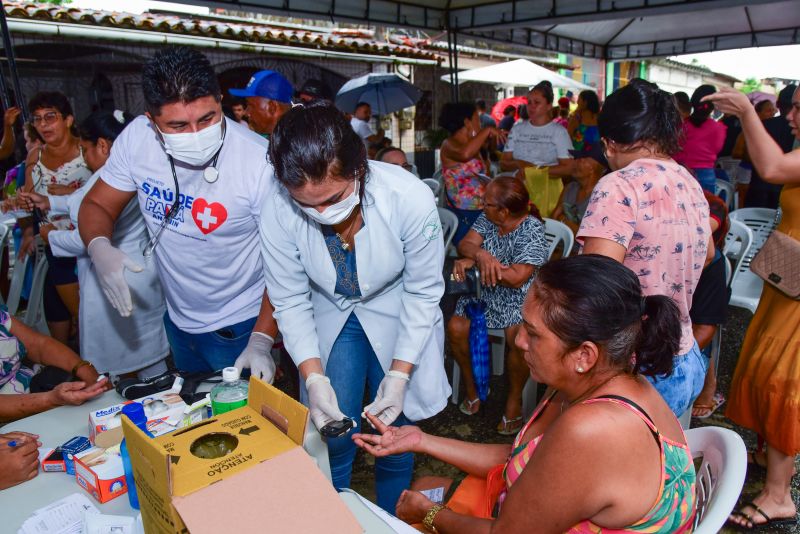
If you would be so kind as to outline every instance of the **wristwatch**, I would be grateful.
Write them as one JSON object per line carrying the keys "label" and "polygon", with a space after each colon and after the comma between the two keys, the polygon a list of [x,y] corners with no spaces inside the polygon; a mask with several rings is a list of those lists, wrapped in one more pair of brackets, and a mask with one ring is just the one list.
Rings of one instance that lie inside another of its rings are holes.
{"label": "wristwatch", "polygon": [[433,523],[434,519],[438,513],[442,510],[448,508],[444,505],[440,504],[435,504],[427,513],[423,520],[423,525],[431,532],[435,534],[438,532]]}
{"label": "wristwatch", "polygon": [[80,360],[72,369],[71,373],[73,378],[77,379],[77,373],[80,368],[84,366],[90,366],[94,367],[92,363],[90,361],[84,360]]}

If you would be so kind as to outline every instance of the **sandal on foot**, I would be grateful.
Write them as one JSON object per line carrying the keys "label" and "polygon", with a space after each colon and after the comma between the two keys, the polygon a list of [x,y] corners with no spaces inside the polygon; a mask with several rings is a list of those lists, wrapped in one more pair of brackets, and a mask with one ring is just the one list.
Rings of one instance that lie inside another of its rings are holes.
{"label": "sandal on foot", "polygon": [[[692,408],[692,417],[699,419],[707,419],[717,411],[725,402],[724,396],[718,392],[713,397],[711,403],[699,403],[695,402]],[[705,413],[695,415],[695,412],[701,410]]]}
{"label": "sandal on foot", "polygon": [[480,407],[480,399],[476,398],[471,400],[465,398],[459,405],[459,410],[466,415],[473,415],[477,413]]}
{"label": "sandal on foot", "polygon": [[499,434],[504,435],[516,435],[521,429],[523,425],[523,420],[522,415],[511,419],[508,419],[503,415],[500,423],[498,424],[496,429]]}
{"label": "sandal on foot", "polygon": [[[769,526],[788,526],[797,524],[797,520],[796,516],[783,518],[772,518],[765,513],[760,507],[753,502],[749,501],[741,505],[737,510],[733,511],[730,515],[735,517],[744,519],[747,524],[741,524],[735,521],[728,520],[728,524],[742,530],[750,531],[763,528]],[[756,523],[753,519],[753,514],[748,514],[743,511],[746,508],[750,508],[764,518],[765,522]]]}

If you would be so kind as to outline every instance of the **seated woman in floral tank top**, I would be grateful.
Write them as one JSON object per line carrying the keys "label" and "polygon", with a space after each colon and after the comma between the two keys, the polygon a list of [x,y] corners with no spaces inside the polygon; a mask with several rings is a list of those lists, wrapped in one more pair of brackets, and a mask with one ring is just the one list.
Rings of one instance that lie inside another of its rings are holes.
{"label": "seated woman in floral tank top", "polygon": [[418,480],[397,501],[397,516],[409,523],[420,523],[441,533],[503,532],[509,534],[534,532],[607,533],[690,533],[695,515],[695,473],[692,457],[676,417],[645,377],[671,372],[672,357],[681,339],[679,308],[666,296],[643,296],[637,275],[619,262],[598,255],[583,255],[550,262],[541,268],[522,307],[523,325],[514,341],[523,353],[533,379],[550,387],[545,397],[512,445],[471,443],[428,435],[415,426],[389,427],[368,416],[380,434],[354,434],[355,443],[377,457],[410,450],[425,453],[465,471],[468,475],[442,506],[434,503],[417,490],[451,486],[451,480],[429,477]]}
{"label": "seated woman in floral tank top", "polygon": [[503,142],[506,135],[493,126],[481,129],[478,109],[473,103],[448,103],[443,106],[439,121],[439,125],[451,134],[441,146],[442,173],[447,201],[447,207],[459,217],[459,225],[454,238],[454,245],[460,241],[483,210],[483,198],[488,178],[487,164],[481,158],[480,149],[490,137]]}

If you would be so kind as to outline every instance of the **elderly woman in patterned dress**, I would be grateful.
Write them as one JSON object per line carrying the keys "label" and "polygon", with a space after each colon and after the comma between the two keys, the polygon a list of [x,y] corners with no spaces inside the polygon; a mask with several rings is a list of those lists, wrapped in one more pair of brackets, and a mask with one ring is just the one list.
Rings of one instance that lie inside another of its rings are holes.
{"label": "elderly woman in patterned dress", "polygon": [[[528,192],[520,180],[512,177],[500,177],[489,183],[484,196],[484,212],[475,222],[458,247],[461,258],[456,261],[454,268],[454,278],[464,280],[466,270],[478,266],[483,287],[481,299],[486,305],[486,321],[489,329],[505,329],[506,341],[514,340],[522,322],[521,305],[532,282],[537,268],[546,262],[548,248],[542,222],[531,214]],[[477,413],[480,403],[473,378],[468,338],[470,321],[466,314],[466,307],[470,297],[462,297],[457,304],[455,312],[448,325],[448,335],[453,355],[461,369],[467,395],[459,407],[466,415]],[[522,427],[521,400],[522,391],[529,373],[519,348],[510,341],[506,368],[510,386],[503,417],[497,428],[502,435],[513,435]]]}

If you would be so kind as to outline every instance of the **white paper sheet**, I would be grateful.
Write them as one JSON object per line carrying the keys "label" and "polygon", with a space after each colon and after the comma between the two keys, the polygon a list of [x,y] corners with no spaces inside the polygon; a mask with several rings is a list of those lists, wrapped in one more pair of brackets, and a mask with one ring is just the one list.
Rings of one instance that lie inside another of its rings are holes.
{"label": "white paper sheet", "polygon": [[33,515],[25,521],[19,530],[17,534],[78,534],[82,532],[84,516],[86,513],[99,514],[99,510],[84,494],[74,493],[49,505],[35,511]]}
{"label": "white paper sheet", "polygon": [[356,492],[349,490],[343,490],[341,491],[354,496],[370,511],[380,519],[394,532],[398,534],[420,534],[417,530],[398,518],[388,513]]}

